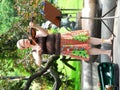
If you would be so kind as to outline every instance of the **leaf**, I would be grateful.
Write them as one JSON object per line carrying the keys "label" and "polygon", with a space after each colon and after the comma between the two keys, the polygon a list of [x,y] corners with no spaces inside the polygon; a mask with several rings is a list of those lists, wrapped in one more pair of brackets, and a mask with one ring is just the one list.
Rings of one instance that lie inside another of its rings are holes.
{"label": "leaf", "polygon": [[72,54],[78,56],[85,57],[83,58],[88,58],[89,56],[87,52],[87,50],[83,49],[77,49],[79,50],[76,49],[72,51]]}

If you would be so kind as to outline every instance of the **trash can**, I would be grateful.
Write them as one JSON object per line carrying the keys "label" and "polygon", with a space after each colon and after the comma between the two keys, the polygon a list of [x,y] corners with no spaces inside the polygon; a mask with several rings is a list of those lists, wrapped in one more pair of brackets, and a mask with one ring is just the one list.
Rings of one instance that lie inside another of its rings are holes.
{"label": "trash can", "polygon": [[[100,90],[119,90],[119,85],[120,84],[116,83],[116,77],[120,75],[116,75],[115,72],[116,74],[116,64],[108,62],[102,62],[104,63],[100,63],[98,66],[98,74],[100,85]],[[119,78],[117,78],[118,80],[119,83]],[[119,73],[119,70],[118,71]]]}

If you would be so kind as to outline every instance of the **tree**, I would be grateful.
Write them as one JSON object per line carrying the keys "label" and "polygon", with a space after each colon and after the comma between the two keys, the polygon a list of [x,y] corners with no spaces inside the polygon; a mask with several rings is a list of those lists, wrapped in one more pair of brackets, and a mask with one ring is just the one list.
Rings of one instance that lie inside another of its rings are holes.
{"label": "tree", "polygon": [[18,20],[19,19],[15,16],[16,14],[15,15],[14,4],[14,0],[2,0],[0,3],[0,26],[1,30],[0,31],[0,35],[4,33],[10,29],[11,27],[12,29],[12,24]]}

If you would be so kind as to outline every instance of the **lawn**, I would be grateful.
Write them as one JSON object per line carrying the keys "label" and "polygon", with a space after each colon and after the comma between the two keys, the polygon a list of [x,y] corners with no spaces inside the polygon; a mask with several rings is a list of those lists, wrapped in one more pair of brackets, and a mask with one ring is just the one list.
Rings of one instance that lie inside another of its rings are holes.
{"label": "lawn", "polygon": [[[57,0],[57,6],[61,9],[63,9],[62,12],[62,13],[66,13],[70,14],[74,17],[76,17],[77,12],[81,9],[82,9],[83,5],[83,0]],[[73,61],[75,62],[70,62],[72,66],[74,66],[76,69],[76,71],[71,70],[70,68],[66,67],[67,73],[69,75],[69,79],[70,78],[74,79],[75,89],[73,90],[80,90],[80,86],[81,82],[80,84],[81,80],[81,64],[78,60],[77,62]],[[72,18],[72,20],[75,20],[77,18]],[[75,10],[69,10],[70,9],[77,9]],[[63,10],[65,9],[69,9],[67,10]],[[59,64],[60,66],[61,68],[61,64]],[[65,70],[62,71],[65,72]]]}
{"label": "lawn", "polygon": [[56,0],[58,1],[57,4],[59,7],[59,8],[64,9],[82,9],[83,5],[83,0]]}

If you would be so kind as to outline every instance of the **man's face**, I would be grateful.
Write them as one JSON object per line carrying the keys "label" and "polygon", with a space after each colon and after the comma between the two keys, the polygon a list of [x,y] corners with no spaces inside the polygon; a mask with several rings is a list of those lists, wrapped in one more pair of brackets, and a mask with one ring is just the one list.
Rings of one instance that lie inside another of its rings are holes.
{"label": "man's face", "polygon": [[30,41],[27,39],[21,39],[19,42],[19,47],[20,45],[21,49],[29,48],[30,46]]}

